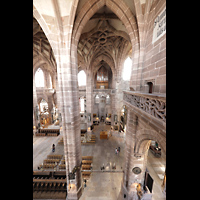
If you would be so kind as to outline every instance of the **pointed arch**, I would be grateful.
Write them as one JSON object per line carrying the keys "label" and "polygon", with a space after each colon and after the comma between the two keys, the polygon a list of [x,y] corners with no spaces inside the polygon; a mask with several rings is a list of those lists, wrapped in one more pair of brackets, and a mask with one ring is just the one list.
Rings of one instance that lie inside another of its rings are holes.
{"label": "pointed arch", "polygon": [[166,139],[162,137],[159,133],[153,130],[149,129],[143,129],[137,132],[137,137],[135,151],[137,153],[143,153],[149,145],[149,140],[153,140],[157,142],[158,142],[161,147],[162,151],[166,152]]}
{"label": "pointed arch", "polygon": [[82,8],[82,10],[85,10],[85,12],[80,12],[77,17],[74,26],[72,38],[74,41],[75,46],[77,46],[80,38],[80,36],[84,27],[91,17],[101,8],[105,5],[114,13],[115,13],[122,22],[127,30],[129,36],[131,40],[132,46],[133,47],[137,42],[138,44],[138,37],[137,24],[135,18],[132,13],[129,7],[122,1],[118,0],[114,1],[108,0],[90,0],[86,2]]}

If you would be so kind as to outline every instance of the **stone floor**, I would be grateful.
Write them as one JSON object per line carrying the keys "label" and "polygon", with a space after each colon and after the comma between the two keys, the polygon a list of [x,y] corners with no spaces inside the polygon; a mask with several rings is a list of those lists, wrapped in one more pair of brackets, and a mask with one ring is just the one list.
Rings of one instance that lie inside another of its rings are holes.
{"label": "stone floor", "polygon": [[[93,156],[93,171],[89,179],[81,197],[80,200],[118,200],[123,199],[120,194],[121,184],[122,179],[123,175],[122,168],[124,160],[124,139],[117,134],[113,134],[108,140],[100,139],[100,131],[105,130],[110,130],[110,126],[101,123],[94,128],[93,132],[96,136],[96,141],[95,145],[82,145],[82,156]],[[37,137],[33,136],[33,170],[37,170],[37,166],[41,164],[46,157],[50,154],[62,154],[62,156],[64,152],[62,144],[58,144],[58,142],[62,136],[61,134],[57,137]],[[160,186],[162,182],[161,175],[164,174],[165,158],[163,154],[161,158],[156,158],[149,150],[148,157],[147,168],[154,181],[153,190],[153,200],[165,200],[166,196],[163,194]],[[120,146],[120,151],[119,155],[115,155],[115,148]],[[53,142],[56,146],[55,151],[56,152],[52,153],[51,148]],[[116,169],[114,173],[110,166],[114,163],[116,164]],[[104,163],[105,168],[104,172],[100,170]]]}
{"label": "stone floor", "polygon": [[[89,156],[93,156],[93,169],[94,171],[91,176],[87,183],[87,187],[84,190],[80,200],[117,200],[121,187],[121,183],[123,175],[122,170],[122,165],[124,161],[124,138],[120,138],[118,134],[114,134],[108,139],[100,139],[100,131],[104,130],[110,130],[110,125],[106,125],[102,123],[95,127],[93,131],[96,136],[96,145],[82,145],[82,156],[88,155]],[[120,147],[120,151],[119,156],[115,154],[115,147]],[[115,172],[107,172],[112,171],[111,167],[114,162],[116,164],[116,168]],[[101,172],[99,168],[104,165],[106,172]],[[95,171],[98,170],[98,172]]]}

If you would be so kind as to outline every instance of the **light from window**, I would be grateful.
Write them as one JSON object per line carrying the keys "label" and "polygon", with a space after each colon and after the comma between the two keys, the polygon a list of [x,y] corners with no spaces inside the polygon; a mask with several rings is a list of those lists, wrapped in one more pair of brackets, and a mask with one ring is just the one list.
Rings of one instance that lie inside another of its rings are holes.
{"label": "light from window", "polygon": [[36,87],[44,87],[44,75],[42,70],[40,69],[42,68],[38,68],[38,69],[35,74],[35,83]]}
{"label": "light from window", "polygon": [[97,95],[96,94],[95,103],[99,103],[99,96]]}
{"label": "light from window", "polygon": [[85,86],[86,84],[86,75],[84,71],[82,69],[78,74],[78,85],[81,86]]}
{"label": "light from window", "polygon": [[123,77],[122,75],[123,79],[123,80],[128,81],[130,80],[131,75],[132,61],[129,57],[125,60],[124,64],[123,73]]}
{"label": "light from window", "polygon": [[80,98],[80,112],[83,113],[84,111],[84,98]]}

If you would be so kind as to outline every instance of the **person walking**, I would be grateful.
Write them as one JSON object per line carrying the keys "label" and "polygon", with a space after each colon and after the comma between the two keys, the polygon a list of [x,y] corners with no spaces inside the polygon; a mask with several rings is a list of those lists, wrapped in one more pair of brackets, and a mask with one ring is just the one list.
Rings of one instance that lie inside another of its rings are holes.
{"label": "person walking", "polygon": [[52,152],[55,152],[55,144],[53,144],[52,147]]}

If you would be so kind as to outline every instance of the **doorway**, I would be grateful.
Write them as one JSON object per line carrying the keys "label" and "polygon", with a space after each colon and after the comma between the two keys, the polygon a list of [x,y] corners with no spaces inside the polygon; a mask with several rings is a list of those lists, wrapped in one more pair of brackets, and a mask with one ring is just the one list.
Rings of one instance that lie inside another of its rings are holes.
{"label": "doorway", "polygon": [[151,82],[147,82],[147,83],[149,87],[149,93],[152,93],[153,89],[153,83]]}

